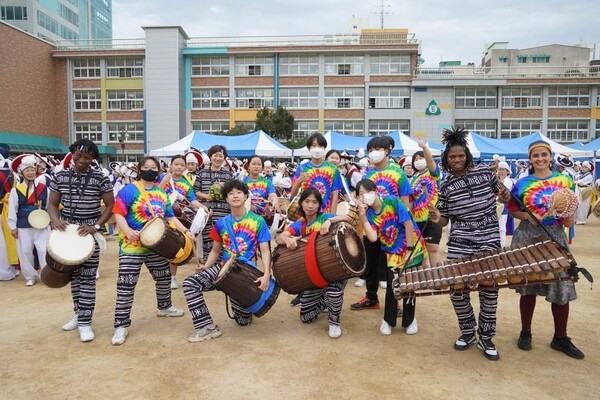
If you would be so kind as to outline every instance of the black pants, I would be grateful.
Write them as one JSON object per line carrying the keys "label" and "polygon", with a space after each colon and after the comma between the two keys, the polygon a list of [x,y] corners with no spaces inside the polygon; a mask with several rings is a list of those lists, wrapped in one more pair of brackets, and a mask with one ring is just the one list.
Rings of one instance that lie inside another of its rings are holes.
{"label": "black pants", "polygon": [[[387,286],[385,298],[384,313],[384,319],[391,327],[395,327],[397,323],[398,302],[394,295],[392,282],[394,275],[392,270],[387,267]],[[401,326],[404,328],[408,327],[413,321],[415,316],[416,298],[415,296],[410,299],[403,299],[403,313]]]}
{"label": "black pants", "polygon": [[363,241],[365,246],[367,262],[365,272],[360,277],[366,281],[366,297],[372,300],[378,300],[377,292],[379,285],[379,281],[387,281],[387,265],[385,253],[381,249],[381,244],[379,239],[375,242],[371,242],[364,236]]}

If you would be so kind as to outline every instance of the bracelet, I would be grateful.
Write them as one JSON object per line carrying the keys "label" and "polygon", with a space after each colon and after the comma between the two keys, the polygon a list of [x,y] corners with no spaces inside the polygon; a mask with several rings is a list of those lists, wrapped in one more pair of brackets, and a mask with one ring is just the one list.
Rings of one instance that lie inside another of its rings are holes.
{"label": "bracelet", "polygon": [[411,251],[414,250],[415,247],[413,246],[407,246],[407,250]]}

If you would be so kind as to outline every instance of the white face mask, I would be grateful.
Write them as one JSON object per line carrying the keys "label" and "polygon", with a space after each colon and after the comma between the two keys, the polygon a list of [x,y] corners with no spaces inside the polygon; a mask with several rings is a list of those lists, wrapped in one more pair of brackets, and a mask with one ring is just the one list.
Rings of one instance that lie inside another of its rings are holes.
{"label": "white face mask", "polygon": [[385,151],[383,150],[376,150],[375,151],[371,151],[368,155],[370,160],[375,164],[381,162],[385,157]]}
{"label": "white face mask", "polygon": [[363,202],[368,206],[372,206],[375,201],[377,197],[377,194],[374,192],[367,192],[363,194]]}
{"label": "white face mask", "polygon": [[424,159],[420,159],[414,162],[414,164],[415,170],[416,168],[419,172],[420,171],[424,170],[427,166],[427,161]]}
{"label": "white face mask", "polygon": [[325,148],[319,147],[313,147],[315,148],[311,148],[309,151],[312,157],[316,159],[323,159],[325,155]]}

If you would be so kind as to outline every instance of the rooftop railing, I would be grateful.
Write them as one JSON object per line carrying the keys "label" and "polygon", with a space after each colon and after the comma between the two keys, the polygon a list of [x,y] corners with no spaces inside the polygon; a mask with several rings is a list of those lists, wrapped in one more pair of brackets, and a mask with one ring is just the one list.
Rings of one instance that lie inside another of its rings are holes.
{"label": "rooftop railing", "polygon": [[145,49],[145,41],[144,37],[139,39],[86,39],[71,41],[55,41],[56,50],[67,51],[98,50],[141,50]]}
{"label": "rooftop railing", "polygon": [[481,67],[467,66],[463,66],[440,68],[419,68],[416,72],[415,79],[502,79],[525,78],[580,78],[595,77],[600,78],[600,66],[594,66],[586,65],[584,66],[526,66]]}

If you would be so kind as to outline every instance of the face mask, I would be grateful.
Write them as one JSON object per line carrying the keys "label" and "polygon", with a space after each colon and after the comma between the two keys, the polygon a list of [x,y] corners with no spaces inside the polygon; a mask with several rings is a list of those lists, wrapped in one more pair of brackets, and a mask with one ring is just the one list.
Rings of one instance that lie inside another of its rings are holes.
{"label": "face mask", "polygon": [[385,151],[381,150],[377,150],[375,151],[370,151],[368,155],[370,160],[375,164],[381,162],[385,157]]}
{"label": "face mask", "polygon": [[368,192],[363,194],[363,202],[368,206],[372,206],[375,201],[377,196],[375,192]]}
{"label": "face mask", "polygon": [[314,147],[316,148],[312,148],[309,150],[312,157],[316,159],[323,159],[325,155],[325,149],[321,147]]}
{"label": "face mask", "polygon": [[414,162],[414,167],[419,171],[420,171],[424,170],[427,166],[427,162],[425,159],[421,159]]}
{"label": "face mask", "polygon": [[146,181],[151,182],[155,182],[159,174],[159,172],[158,171],[150,170],[141,170],[140,173],[140,178]]}

